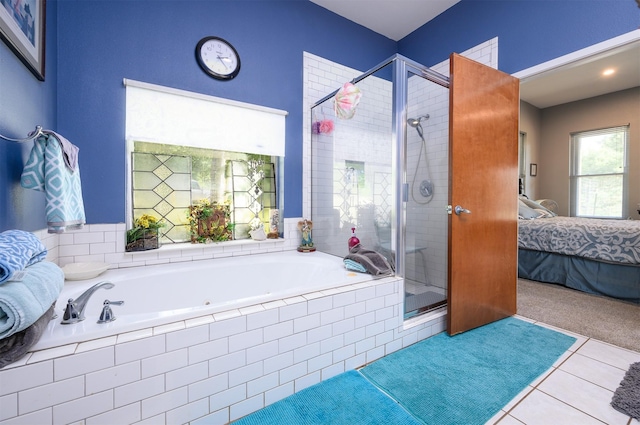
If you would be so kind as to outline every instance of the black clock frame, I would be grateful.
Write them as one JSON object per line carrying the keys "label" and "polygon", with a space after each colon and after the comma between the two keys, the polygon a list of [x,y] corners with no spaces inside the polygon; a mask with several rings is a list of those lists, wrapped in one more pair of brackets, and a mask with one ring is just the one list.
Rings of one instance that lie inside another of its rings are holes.
{"label": "black clock frame", "polygon": [[[240,56],[235,48],[231,43],[224,39],[220,37],[214,36],[208,36],[203,38],[198,42],[196,46],[195,53],[196,59],[201,69],[208,75],[213,78],[223,81],[227,81],[231,80],[236,77],[239,73],[241,67],[241,63]],[[206,42],[211,40],[217,40],[223,42],[229,46],[236,56],[237,60],[237,67],[232,73],[228,74],[219,74],[215,72],[208,68],[202,57],[201,53],[201,49]]]}

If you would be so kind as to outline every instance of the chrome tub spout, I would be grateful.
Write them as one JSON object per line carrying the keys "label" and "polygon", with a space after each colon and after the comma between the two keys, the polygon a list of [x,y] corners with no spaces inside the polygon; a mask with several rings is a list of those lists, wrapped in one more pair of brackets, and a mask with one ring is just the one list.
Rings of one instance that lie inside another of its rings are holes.
{"label": "chrome tub spout", "polygon": [[70,324],[79,322],[85,319],[84,311],[89,300],[94,293],[100,288],[109,289],[113,288],[115,285],[110,282],[100,282],[91,287],[74,300],[71,297],[68,301],[61,324]]}

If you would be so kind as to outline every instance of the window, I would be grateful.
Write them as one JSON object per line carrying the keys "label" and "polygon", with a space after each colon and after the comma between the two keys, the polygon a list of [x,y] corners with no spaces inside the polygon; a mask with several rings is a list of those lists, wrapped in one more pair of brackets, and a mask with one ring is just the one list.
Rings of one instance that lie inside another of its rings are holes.
{"label": "window", "polygon": [[571,134],[571,216],[606,218],[624,218],[626,209],[627,153],[628,126],[623,126],[575,133]]}

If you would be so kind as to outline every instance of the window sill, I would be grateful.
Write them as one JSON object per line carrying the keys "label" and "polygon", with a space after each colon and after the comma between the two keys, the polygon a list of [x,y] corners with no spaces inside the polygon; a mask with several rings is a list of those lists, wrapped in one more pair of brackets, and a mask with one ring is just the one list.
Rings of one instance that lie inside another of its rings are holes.
{"label": "window sill", "polygon": [[148,254],[154,252],[170,253],[172,252],[189,251],[202,250],[206,252],[208,250],[218,250],[222,248],[230,248],[247,247],[249,248],[254,247],[267,248],[271,246],[283,246],[287,239],[281,238],[277,239],[266,239],[261,241],[257,241],[252,239],[244,239],[220,242],[200,243],[188,243],[190,242],[165,244],[159,248],[150,250],[125,252],[125,254],[135,255],[140,254]]}

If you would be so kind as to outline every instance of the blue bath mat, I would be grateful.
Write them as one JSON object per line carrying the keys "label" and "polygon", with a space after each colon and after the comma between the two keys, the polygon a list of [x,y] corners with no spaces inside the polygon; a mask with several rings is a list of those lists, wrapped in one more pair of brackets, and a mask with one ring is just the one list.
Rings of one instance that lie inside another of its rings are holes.
{"label": "blue bath mat", "polygon": [[395,402],[364,378],[356,371],[349,371],[310,387],[264,408],[233,423],[235,425],[279,425],[290,424],[295,425],[385,425],[417,425],[421,424]]}
{"label": "blue bath mat", "polygon": [[508,318],[452,337],[442,333],[384,357],[359,370],[365,377],[385,391],[424,424],[483,424],[492,417],[535,379],[544,372],[575,342],[575,338],[514,318]]}

